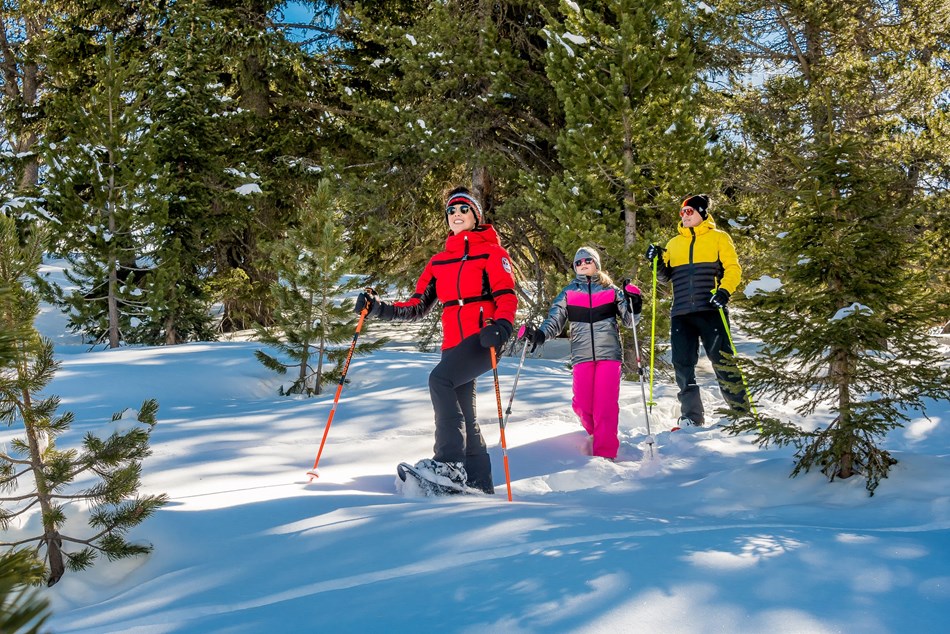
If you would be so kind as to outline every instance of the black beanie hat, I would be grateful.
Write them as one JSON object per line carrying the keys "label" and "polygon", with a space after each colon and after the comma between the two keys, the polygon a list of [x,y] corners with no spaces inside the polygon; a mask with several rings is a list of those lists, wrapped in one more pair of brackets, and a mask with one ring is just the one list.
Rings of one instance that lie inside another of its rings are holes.
{"label": "black beanie hat", "polygon": [[681,208],[685,207],[689,207],[697,211],[701,217],[705,220],[708,215],[709,198],[705,195],[695,195],[687,198],[682,202]]}

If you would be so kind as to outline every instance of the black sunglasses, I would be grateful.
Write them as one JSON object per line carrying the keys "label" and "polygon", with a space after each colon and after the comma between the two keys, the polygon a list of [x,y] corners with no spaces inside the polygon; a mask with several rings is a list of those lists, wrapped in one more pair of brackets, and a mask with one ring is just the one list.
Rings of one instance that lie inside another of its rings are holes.
{"label": "black sunglasses", "polygon": [[471,210],[471,205],[461,204],[457,205],[450,206],[446,208],[446,215],[451,215],[456,212],[459,212],[463,214],[468,214]]}
{"label": "black sunglasses", "polygon": [[588,257],[587,258],[583,258],[579,259],[574,262],[574,266],[575,268],[583,264],[590,264],[595,262],[594,258]]}

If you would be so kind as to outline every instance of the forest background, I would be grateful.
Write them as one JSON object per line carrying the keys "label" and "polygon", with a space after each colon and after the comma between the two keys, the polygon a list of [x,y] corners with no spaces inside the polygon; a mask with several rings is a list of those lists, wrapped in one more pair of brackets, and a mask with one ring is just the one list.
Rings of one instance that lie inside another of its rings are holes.
{"label": "forest background", "polygon": [[[735,238],[748,279],[804,268],[802,286],[819,286],[827,275],[861,276],[860,287],[834,289],[840,305],[895,300],[894,267],[927,272],[899,282],[946,289],[948,230],[948,40],[950,8],[931,0],[876,4],[643,1],[573,2],[224,2],[185,0],[144,5],[133,2],[4,2],[3,8],[0,206],[25,231],[36,224],[49,227],[49,251],[73,260],[80,289],[58,297],[90,342],[172,344],[209,338],[218,333],[273,323],[277,302],[271,287],[290,264],[272,254],[315,204],[343,229],[339,252],[353,255],[373,282],[410,283],[443,239],[442,192],[448,185],[468,184],[480,195],[515,264],[526,318],[538,316],[566,277],[575,248],[586,243],[602,250],[606,270],[650,288],[650,270],[641,256],[649,242],[665,243],[675,230],[679,202],[689,194],[710,193],[713,217]],[[879,233],[900,233],[887,247],[849,249],[848,242],[877,245]],[[943,326],[945,314],[924,316],[931,326]],[[330,195],[314,198],[322,181]],[[310,21],[293,23],[302,8]]]}
{"label": "forest background", "polygon": [[[538,319],[568,277],[575,248],[594,245],[614,278],[631,278],[648,292],[647,312],[657,307],[659,337],[664,340],[667,288],[651,295],[651,270],[642,255],[650,242],[664,243],[674,234],[680,200],[691,194],[709,193],[713,218],[736,242],[746,278],[781,280],[751,298],[737,292],[733,302],[750,334],[762,342],[761,356],[743,366],[751,388],[793,398],[813,389],[811,405],[831,398],[848,443],[818,437],[804,459],[844,478],[856,467],[872,492],[890,457],[874,448],[874,438],[901,424],[904,409],[948,394],[945,363],[926,333],[948,330],[950,266],[950,6],[940,0],[801,2],[692,2],[687,0],[355,2],[25,0],[2,2],[0,44],[0,208],[22,247],[68,260],[71,285],[46,284],[22,249],[4,249],[2,299],[33,289],[69,313],[71,327],[92,346],[177,345],[246,330],[292,343],[320,325],[320,363],[354,332],[352,315],[331,312],[343,273],[366,272],[356,283],[406,289],[445,238],[442,191],[455,184],[469,185],[480,197],[514,263],[523,320]],[[5,302],[3,344],[28,340],[30,314]],[[802,431],[756,417],[735,431],[758,431],[764,443],[785,441]],[[420,346],[430,345],[438,320],[434,314]],[[860,321],[840,318],[848,308]]]}

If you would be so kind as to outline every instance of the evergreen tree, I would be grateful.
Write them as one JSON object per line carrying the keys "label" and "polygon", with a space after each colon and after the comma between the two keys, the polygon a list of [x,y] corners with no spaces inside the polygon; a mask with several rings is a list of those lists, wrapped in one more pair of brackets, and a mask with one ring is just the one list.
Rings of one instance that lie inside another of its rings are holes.
{"label": "evergreen tree", "polygon": [[[330,180],[322,180],[313,195],[302,209],[299,223],[289,231],[285,239],[269,245],[281,279],[272,286],[278,309],[275,313],[275,324],[269,328],[259,328],[259,340],[279,350],[279,358],[258,349],[256,357],[267,367],[281,374],[294,369],[295,375],[290,386],[281,388],[281,394],[322,394],[324,381],[340,378],[349,347],[337,346],[352,339],[357,320],[353,318],[353,301],[341,297],[361,287],[361,278],[349,274],[358,261],[350,253]],[[354,349],[354,354],[365,354],[382,346],[387,340],[380,339],[370,344],[364,340]],[[325,361],[334,364],[329,372],[324,366]]]}
{"label": "evergreen tree", "polygon": [[70,113],[69,137],[45,140],[49,173],[43,184],[49,212],[57,224],[56,249],[71,263],[66,277],[79,288],[68,292],[57,288],[57,295],[70,312],[70,327],[87,335],[95,343],[106,341],[111,349],[126,341],[137,341],[140,323],[149,319],[149,274],[155,265],[155,247],[166,223],[166,206],[162,191],[162,177],[155,160],[152,123],[143,116],[143,90],[135,69],[119,60],[112,36],[108,36],[100,58],[94,63],[96,82],[77,98],[64,97],[65,107]]}
{"label": "evergreen tree", "polygon": [[40,582],[43,577],[43,567],[28,550],[16,550],[0,553],[0,632],[23,634],[39,634],[43,626],[50,616],[48,600],[40,596],[37,590],[29,587]]}
{"label": "evergreen tree", "polygon": [[234,222],[229,202],[238,198],[234,190],[252,181],[232,167],[234,145],[240,142],[230,129],[239,109],[231,90],[221,79],[225,38],[221,32],[222,12],[199,0],[168,4],[156,33],[158,45],[150,51],[149,108],[152,119],[157,123],[154,138],[157,162],[167,167],[169,177],[164,191],[168,202],[168,217],[158,242],[149,304],[153,312],[152,318],[141,328],[145,342],[171,344],[212,338],[209,307],[212,301],[216,243],[230,238],[229,228]]}
{"label": "evergreen tree", "polygon": [[555,170],[554,135],[559,115],[555,94],[544,72],[541,5],[555,6],[553,0],[544,2],[467,0],[430,3],[404,0],[343,8],[340,18],[341,46],[335,51],[340,61],[340,90],[347,107],[344,132],[360,151],[340,156],[340,172],[352,178],[351,190],[356,203],[346,222],[369,270],[386,271],[386,279],[409,285],[446,235],[441,209],[443,191],[450,185],[468,184],[483,200],[487,218],[497,229],[516,266],[518,278],[550,265],[557,257],[542,210],[530,205],[523,195],[523,182],[543,180]]}
{"label": "evergreen tree", "polygon": [[[42,582],[44,569],[30,550],[12,550],[0,553],[0,632],[17,632],[30,633],[39,632],[42,625],[48,618],[48,602],[28,587]],[[0,368],[6,368],[16,360],[18,343],[27,335],[21,327],[20,332],[11,332],[7,330],[0,331]],[[9,307],[15,290],[6,283],[10,272],[4,272],[0,277],[0,304]]]}
{"label": "evergreen tree", "polygon": [[[320,59],[312,60],[298,43],[290,42],[274,22],[275,10],[286,3],[275,0],[243,0],[239,2],[204,1],[200,3],[215,10],[217,69],[224,93],[234,101],[235,109],[229,118],[228,175],[246,175],[245,188],[233,185],[227,196],[218,195],[211,210],[216,211],[218,232],[214,241],[214,280],[223,282],[219,287],[239,289],[238,294],[224,298],[223,330],[233,330],[271,323],[274,306],[269,286],[278,278],[271,262],[262,251],[263,244],[278,239],[294,220],[299,202],[320,175],[298,167],[309,159],[320,163],[325,121],[331,118],[322,99],[328,89]],[[245,277],[247,284],[234,285],[230,282]]]}
{"label": "evergreen tree", "polygon": [[46,58],[44,47],[49,26],[49,18],[57,2],[20,1],[2,2],[0,6],[0,98],[0,136],[3,140],[4,151],[0,156],[0,167],[3,171],[3,193],[10,197],[29,194],[38,181],[39,163],[35,147],[43,129],[40,104]]}
{"label": "evergreen tree", "polygon": [[[0,489],[9,494],[0,498],[0,528],[5,529],[11,520],[31,512],[42,512],[41,533],[0,545],[13,548],[32,544],[47,568],[47,584],[54,585],[68,568],[76,571],[91,565],[100,551],[111,560],[149,552],[152,547],[127,541],[124,534],[164,504],[166,495],[138,495],[142,461],[150,452],[148,445],[158,405],[154,400],[144,401],[133,423],[122,413],[113,416],[112,432],[104,439],[87,432],[79,449],[58,449],[56,438],[70,429],[72,413],[57,415],[58,396],[37,397],[51,381],[59,364],[53,360],[52,342],[42,339],[31,326],[37,313],[38,299],[22,283],[34,275],[39,262],[41,240],[35,236],[22,247],[12,220],[0,215],[0,286],[9,289],[0,305],[0,326],[4,331],[29,333],[14,344],[13,358],[0,367],[0,420],[7,424],[22,423],[25,436],[11,441],[12,452],[0,452]],[[63,533],[69,504],[82,505],[81,512],[88,514],[89,534]],[[95,480],[91,487],[77,491],[71,483],[88,477]]]}
{"label": "evergreen tree", "polygon": [[562,2],[560,14],[547,13],[547,69],[564,111],[565,123],[557,138],[558,157],[564,171],[552,180],[540,200],[558,222],[554,241],[569,256],[582,243],[601,248],[607,270],[636,270],[642,260],[639,256],[656,234],[667,235],[676,220],[677,203],[690,193],[711,192],[720,161],[710,142],[712,134],[701,110],[703,87],[696,40],[705,36],[681,0],[604,0],[584,3]]}
{"label": "evergreen tree", "polygon": [[[835,416],[831,422],[799,425],[769,416],[746,417],[730,427],[731,432],[757,431],[759,443],[797,446],[795,475],[817,467],[831,479],[862,475],[871,495],[896,461],[880,444],[889,431],[902,426],[914,411],[925,411],[926,398],[950,398],[950,375],[925,328],[948,317],[947,287],[934,288],[923,265],[928,245],[921,241],[920,213],[930,205],[924,183],[939,172],[933,147],[944,147],[940,106],[945,99],[947,49],[943,5],[929,0],[883,5],[846,0],[838,3],[727,3],[722,12],[734,18],[734,46],[747,62],[735,78],[732,106],[740,115],[742,135],[757,157],[741,195],[771,213],[758,215],[759,235],[770,240],[773,262],[771,274],[781,280],[781,288],[753,296],[749,330],[763,342],[759,358],[741,361],[753,393],[799,401],[796,411],[806,417],[825,407]],[[747,81],[752,72],[766,71],[762,84]]]}

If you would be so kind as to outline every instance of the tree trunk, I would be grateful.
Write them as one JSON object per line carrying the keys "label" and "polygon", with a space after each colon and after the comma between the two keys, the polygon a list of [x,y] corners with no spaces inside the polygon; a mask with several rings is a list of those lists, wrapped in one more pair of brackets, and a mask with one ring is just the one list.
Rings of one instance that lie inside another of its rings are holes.
{"label": "tree trunk", "polygon": [[625,110],[623,118],[624,137],[623,141],[624,183],[623,200],[624,222],[624,245],[627,250],[635,247],[637,236],[637,226],[636,195],[632,186],[632,177],[635,167],[632,134],[629,118],[629,114]]}
{"label": "tree trunk", "polygon": [[61,548],[62,542],[58,531],[54,530],[45,532],[42,542],[46,547],[49,566],[49,576],[47,580],[47,586],[50,587],[56,584],[61,578],[65,571],[65,563]]}
{"label": "tree trunk", "polygon": [[[268,79],[265,65],[258,50],[248,49],[243,52],[241,60],[241,68],[239,80],[240,98],[241,106],[262,118],[267,116],[270,109]],[[247,11],[249,29],[264,31],[268,28],[270,21],[267,15],[267,8],[261,3],[255,2]]]}
{"label": "tree trunk", "polygon": [[[306,382],[307,372],[309,364],[311,335],[302,340],[302,352],[299,380],[306,388]],[[304,326],[312,332],[312,326],[314,319],[314,306],[315,300],[314,293],[311,289],[308,293],[309,308],[307,315],[310,322]],[[318,363],[318,368],[315,380],[314,394],[321,394],[321,375],[322,367],[320,363],[322,359],[322,352]]]}
{"label": "tree trunk", "polygon": [[[0,70],[4,77],[4,96],[17,106],[13,110],[19,113],[11,124],[8,131],[12,134],[11,144],[15,154],[20,155],[31,153],[38,139],[36,132],[24,120],[23,114],[36,109],[40,80],[40,69],[38,63],[28,60],[24,61],[21,65],[14,50],[7,38],[8,29],[15,29],[21,26],[25,32],[27,41],[39,41],[47,18],[43,14],[32,18],[24,16],[22,25],[8,25],[5,19],[0,22]],[[38,181],[39,161],[36,156],[30,156],[24,163],[18,179],[18,192],[25,192],[35,187]]]}
{"label": "tree trunk", "polygon": [[315,392],[318,395],[322,393],[322,383],[323,361],[325,355],[326,343],[326,339],[322,332],[319,341],[317,369],[316,375]]}
{"label": "tree trunk", "polygon": [[[57,528],[51,519],[53,507],[48,484],[46,480],[44,468],[45,464],[35,428],[29,413],[32,409],[31,395],[27,390],[22,390],[22,397],[21,412],[30,453],[30,462],[36,486],[36,494],[40,507],[44,531],[42,543],[46,548],[46,558],[50,573],[46,585],[51,586],[58,582],[65,571],[65,563],[61,547],[61,538]],[[22,368],[17,372],[21,376],[26,376],[26,369]]]}
{"label": "tree trunk", "polygon": [[[108,295],[107,293],[109,347],[113,349],[119,347],[120,337],[118,301],[117,295],[118,291],[118,274],[119,260],[116,254],[116,234],[115,203],[114,198],[116,190],[114,168],[110,171],[108,184],[109,192],[107,203],[107,223],[110,247],[109,252]],[[111,148],[108,153],[110,168],[116,164]],[[113,122],[111,109],[112,101],[110,98],[110,105],[109,120],[111,129]]]}
{"label": "tree trunk", "polygon": [[853,475],[853,440],[851,424],[852,417],[850,391],[850,367],[848,350],[844,348],[832,349],[832,362],[830,372],[830,377],[836,384],[838,391],[838,428],[834,444],[845,447],[837,453],[837,476],[843,479],[847,479]]}
{"label": "tree trunk", "polygon": [[493,182],[488,168],[483,166],[473,168],[472,179],[472,186],[473,192],[482,204],[485,221],[487,224],[489,215],[493,210],[494,204],[493,197],[494,191]]}
{"label": "tree trunk", "polygon": [[116,297],[118,282],[116,267],[117,267],[117,259],[109,257],[110,266],[108,288],[108,306],[109,326],[108,330],[109,340],[109,347],[113,349],[119,347],[120,343],[119,315],[117,297]]}
{"label": "tree trunk", "polygon": [[181,343],[177,332],[176,321],[174,314],[169,314],[166,318],[164,323],[165,337],[165,345],[176,345]]}

